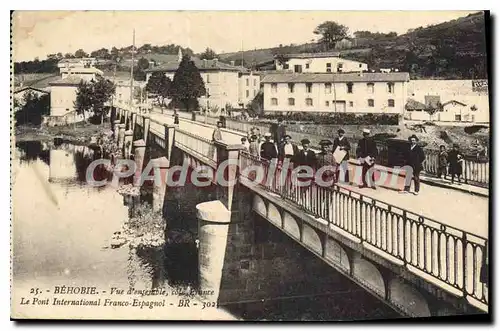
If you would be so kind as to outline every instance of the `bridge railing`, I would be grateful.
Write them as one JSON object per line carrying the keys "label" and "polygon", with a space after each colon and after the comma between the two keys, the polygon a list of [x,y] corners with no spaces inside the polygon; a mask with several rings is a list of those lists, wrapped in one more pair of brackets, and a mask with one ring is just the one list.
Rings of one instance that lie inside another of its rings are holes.
{"label": "bridge railing", "polygon": [[[283,174],[279,165],[273,170],[274,165],[253,155],[243,152],[240,157],[241,176],[270,192],[277,194],[313,216],[326,220],[330,227],[335,226],[386,253],[402,261],[410,269],[416,270],[424,278],[428,277],[445,283],[461,293],[464,297],[470,296],[482,303],[487,305],[487,289],[485,284],[480,281],[481,269],[487,253],[486,248],[487,240],[483,238],[387,203],[371,198],[337,185],[326,187],[318,185],[313,181],[310,185],[301,188],[297,179],[288,174]],[[265,178],[258,178],[255,172],[242,171],[249,165],[262,168]],[[274,174],[273,178],[266,177]]]}
{"label": "bridge railing", "polygon": [[217,149],[213,141],[207,139],[196,135],[196,134],[179,129],[176,129],[175,136],[175,146],[188,152],[195,156],[197,156],[214,168],[216,168],[217,162]]}

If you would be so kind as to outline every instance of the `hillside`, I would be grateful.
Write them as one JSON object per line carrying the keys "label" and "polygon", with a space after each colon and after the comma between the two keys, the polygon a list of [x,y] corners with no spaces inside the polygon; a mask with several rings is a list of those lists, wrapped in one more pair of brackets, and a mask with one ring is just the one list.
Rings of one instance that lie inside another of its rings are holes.
{"label": "hillside", "polygon": [[[341,56],[351,59],[368,63],[369,67],[373,69],[394,67],[411,73],[411,78],[432,78],[436,77],[451,79],[478,78],[487,78],[486,39],[485,18],[484,13],[480,12],[454,20],[431,26],[418,28],[403,35],[384,38],[365,38],[358,40],[356,49],[346,50],[340,50]],[[317,44],[303,44],[221,54],[220,58],[225,61],[239,61],[243,58],[246,64],[263,62],[272,60],[275,54],[310,52],[322,50]]]}

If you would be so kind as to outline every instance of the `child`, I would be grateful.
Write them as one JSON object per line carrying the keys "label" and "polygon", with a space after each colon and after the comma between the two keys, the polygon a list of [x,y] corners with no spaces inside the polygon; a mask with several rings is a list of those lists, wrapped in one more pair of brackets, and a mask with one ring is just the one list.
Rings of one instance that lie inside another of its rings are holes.
{"label": "child", "polygon": [[445,181],[446,179],[447,172],[448,154],[444,145],[440,145],[440,151],[438,155],[438,169],[437,174],[438,178],[441,178],[442,174]]}
{"label": "child", "polygon": [[451,182],[453,185],[455,176],[457,176],[458,183],[460,183],[460,176],[462,175],[463,165],[463,157],[459,151],[458,149],[458,145],[454,144],[452,149],[448,154],[449,172],[451,176]]}

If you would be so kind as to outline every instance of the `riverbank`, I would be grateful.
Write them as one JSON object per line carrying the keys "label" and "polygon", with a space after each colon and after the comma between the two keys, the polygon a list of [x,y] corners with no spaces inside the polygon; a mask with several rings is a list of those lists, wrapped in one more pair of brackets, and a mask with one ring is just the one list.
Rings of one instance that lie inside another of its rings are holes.
{"label": "riverbank", "polygon": [[20,126],[15,128],[15,138],[16,142],[37,140],[42,141],[51,141],[55,138],[61,138],[63,141],[79,145],[87,144],[91,141],[91,137],[97,136],[105,129],[109,129],[110,127],[109,123],[99,124],[99,125],[87,123],[79,123],[74,125],[51,127],[46,127]]}

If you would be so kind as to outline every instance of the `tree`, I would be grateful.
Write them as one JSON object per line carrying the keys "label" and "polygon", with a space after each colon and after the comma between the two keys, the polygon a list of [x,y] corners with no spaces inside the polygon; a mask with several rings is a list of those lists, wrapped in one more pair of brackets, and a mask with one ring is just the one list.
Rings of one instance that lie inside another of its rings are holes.
{"label": "tree", "polygon": [[78,49],[75,53],[75,57],[78,58],[83,58],[88,57],[88,54],[84,51],[82,50],[84,49]]}
{"label": "tree", "polygon": [[143,71],[149,68],[149,60],[145,59],[147,58],[142,57],[142,58],[138,60],[137,65],[138,69]]}
{"label": "tree", "polygon": [[85,113],[92,109],[93,102],[92,98],[93,90],[91,84],[86,82],[82,80],[78,86],[76,94],[76,98],[74,102],[75,109],[77,114],[82,114],[85,122],[86,120]]}
{"label": "tree", "polygon": [[74,58],[74,55],[70,53],[66,53],[64,56],[64,58],[68,59],[69,58]]}
{"label": "tree", "polygon": [[326,21],[317,26],[313,33],[322,36],[319,42],[324,45],[327,49],[331,49],[335,48],[336,43],[347,37],[348,32],[348,28],[345,26],[337,23],[333,21]]}
{"label": "tree", "polygon": [[156,97],[158,105],[159,103],[162,108],[165,106],[164,99],[169,97],[171,85],[172,85],[172,81],[161,72],[153,72],[147,83],[145,88],[147,92],[152,94]]}
{"label": "tree", "polygon": [[216,55],[215,51],[210,48],[207,47],[205,51],[204,52],[200,54],[200,59],[204,59],[211,60],[215,58],[217,58],[217,53]]}
{"label": "tree", "polygon": [[442,104],[439,102],[438,102],[434,104],[428,104],[425,109],[424,111],[428,113],[429,115],[430,120],[432,120],[432,116],[439,111],[441,111],[443,108]]}
{"label": "tree", "polygon": [[98,77],[96,81],[88,82],[81,81],[78,87],[76,99],[74,103],[77,113],[83,115],[85,122],[85,112],[92,110],[94,115],[101,118],[101,125],[103,122],[104,116],[107,115],[107,110],[104,106],[105,103],[110,100],[111,96],[115,93],[115,85],[110,81],[102,77]]}
{"label": "tree", "polygon": [[[35,125],[40,125],[42,121],[43,116],[50,114],[50,98],[48,94],[46,94],[39,96],[32,92],[28,92],[24,95],[23,102],[19,102],[15,105],[15,109],[19,109],[15,112],[15,124],[16,126],[28,124]],[[15,103],[18,99],[14,99]]]}
{"label": "tree", "polygon": [[92,57],[99,58],[108,59],[110,58],[110,54],[107,48],[101,48],[101,49],[91,52],[90,56]]}
{"label": "tree", "polygon": [[197,67],[188,55],[184,55],[180,63],[173,80],[170,93],[174,104],[183,104],[186,108],[188,112],[191,105],[198,106],[198,98],[206,94],[204,82]]}

